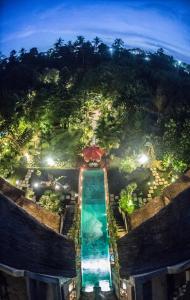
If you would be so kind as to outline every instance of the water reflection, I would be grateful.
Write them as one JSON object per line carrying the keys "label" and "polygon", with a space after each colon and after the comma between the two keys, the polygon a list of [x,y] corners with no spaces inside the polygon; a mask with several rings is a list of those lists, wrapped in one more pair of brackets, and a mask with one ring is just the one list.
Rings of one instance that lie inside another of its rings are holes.
{"label": "water reflection", "polygon": [[109,248],[109,243],[107,229],[107,220],[105,199],[104,182],[104,174],[102,170],[89,170],[84,172],[83,179],[82,210],[81,227],[81,248],[82,282],[82,287],[88,290],[95,286],[100,286],[102,290],[108,290],[111,284],[111,273],[110,269]]}

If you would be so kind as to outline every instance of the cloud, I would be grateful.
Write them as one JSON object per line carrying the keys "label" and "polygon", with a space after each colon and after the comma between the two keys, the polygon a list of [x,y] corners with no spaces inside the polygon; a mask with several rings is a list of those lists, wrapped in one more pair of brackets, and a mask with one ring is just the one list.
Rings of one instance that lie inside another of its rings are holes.
{"label": "cloud", "polygon": [[36,16],[40,18],[39,19],[43,20],[46,19],[54,17],[56,17],[58,13],[62,13],[64,8],[67,6],[65,4],[61,4],[54,7],[50,8],[49,8],[45,10],[39,11],[37,11]]}
{"label": "cloud", "polygon": [[[169,52],[190,61],[190,42],[189,38],[190,24],[190,4],[188,7],[185,1],[181,2],[175,0],[171,1],[149,0],[141,0],[115,1],[111,0],[101,1],[95,3],[91,1],[83,2],[78,0],[73,2],[67,1],[55,1],[54,5],[50,4],[49,7],[35,7],[28,16],[23,17],[22,22],[14,25],[14,17],[12,21],[12,31],[4,29],[4,34],[3,43],[5,44],[9,42],[10,46],[20,39],[23,47],[24,40],[29,44],[29,38],[31,38],[31,43],[36,41],[37,44],[44,46],[44,39],[48,48],[48,38],[49,40],[49,47],[60,36],[66,39],[72,39],[81,34],[90,39],[97,35],[109,42],[118,37],[122,38],[128,47],[141,47],[152,50],[161,47],[165,48]],[[43,37],[38,41],[40,35]],[[13,25],[16,29],[14,33]],[[31,44],[31,47],[35,46]]]}
{"label": "cloud", "polygon": [[33,27],[30,26],[20,31],[16,31],[8,35],[1,40],[2,43],[7,43],[5,42],[13,41],[19,39],[23,39],[29,37],[37,32],[37,31],[38,30]]}

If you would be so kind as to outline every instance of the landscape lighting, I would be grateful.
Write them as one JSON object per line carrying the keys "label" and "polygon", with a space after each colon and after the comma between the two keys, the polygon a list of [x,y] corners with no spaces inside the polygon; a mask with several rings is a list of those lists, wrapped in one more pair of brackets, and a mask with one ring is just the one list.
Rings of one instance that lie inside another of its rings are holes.
{"label": "landscape lighting", "polygon": [[60,190],[60,188],[61,188],[59,184],[56,184],[55,186],[55,190]]}
{"label": "landscape lighting", "polygon": [[38,188],[39,187],[39,183],[37,182],[36,181],[33,185],[34,188]]}
{"label": "landscape lighting", "polygon": [[52,157],[48,157],[47,159],[46,157],[46,161],[48,165],[48,166],[52,166],[56,163],[55,162]]}
{"label": "landscape lighting", "polygon": [[140,164],[144,164],[148,162],[149,160],[148,156],[144,154],[141,154],[138,159],[138,161]]}

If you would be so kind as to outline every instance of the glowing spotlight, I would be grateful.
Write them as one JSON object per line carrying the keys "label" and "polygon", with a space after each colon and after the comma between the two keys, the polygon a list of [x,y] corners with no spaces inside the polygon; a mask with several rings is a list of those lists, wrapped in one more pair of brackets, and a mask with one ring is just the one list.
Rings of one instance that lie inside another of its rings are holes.
{"label": "glowing spotlight", "polygon": [[181,66],[182,61],[180,60],[177,61],[179,66],[180,64]]}
{"label": "glowing spotlight", "polygon": [[52,166],[56,163],[55,162],[52,157],[48,157],[47,159],[46,157],[46,161],[48,165],[48,166]]}
{"label": "glowing spotlight", "polygon": [[99,285],[101,289],[101,291],[108,292],[106,291],[110,291],[110,286],[109,281],[105,280],[100,280],[99,283]]}
{"label": "glowing spotlight", "polygon": [[144,59],[147,61],[150,61],[150,59],[147,55]]}
{"label": "glowing spotlight", "polygon": [[87,292],[93,292],[94,286],[92,285],[87,285],[85,288],[85,292],[89,293]]}
{"label": "glowing spotlight", "polygon": [[141,154],[138,159],[138,162],[141,164],[146,164],[149,160],[148,156],[144,154]]}
{"label": "glowing spotlight", "polygon": [[112,56],[113,53],[113,48],[111,47],[109,47],[109,50]]}
{"label": "glowing spotlight", "polygon": [[73,290],[74,286],[73,287],[73,283],[72,281],[69,285],[69,292],[71,292]]}
{"label": "glowing spotlight", "polygon": [[126,281],[125,283],[123,280],[122,285],[123,290],[127,290],[127,286]]}
{"label": "glowing spotlight", "polygon": [[57,190],[57,191],[61,189],[59,188],[61,188],[59,184],[56,184],[55,186],[55,190]]}
{"label": "glowing spotlight", "polygon": [[37,182],[36,181],[33,185],[34,188],[38,188],[39,187],[39,183]]}

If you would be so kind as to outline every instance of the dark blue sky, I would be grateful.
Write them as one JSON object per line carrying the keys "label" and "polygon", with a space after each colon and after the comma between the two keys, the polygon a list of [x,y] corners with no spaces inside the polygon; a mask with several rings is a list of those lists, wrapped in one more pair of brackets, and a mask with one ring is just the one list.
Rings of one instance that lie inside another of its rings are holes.
{"label": "dark blue sky", "polygon": [[17,50],[23,47],[27,49],[36,46],[41,50],[45,50],[51,46],[60,35],[65,41],[75,39],[77,35],[83,35],[87,38],[92,39],[97,35],[109,44],[116,38],[122,38],[127,47],[141,47],[147,50],[153,50],[162,47],[176,58],[184,61],[190,63],[190,0],[112,0],[97,1],[85,0],[28,0],[0,0],[1,6],[1,26],[0,30],[1,50],[4,54],[8,54],[13,48]]}

